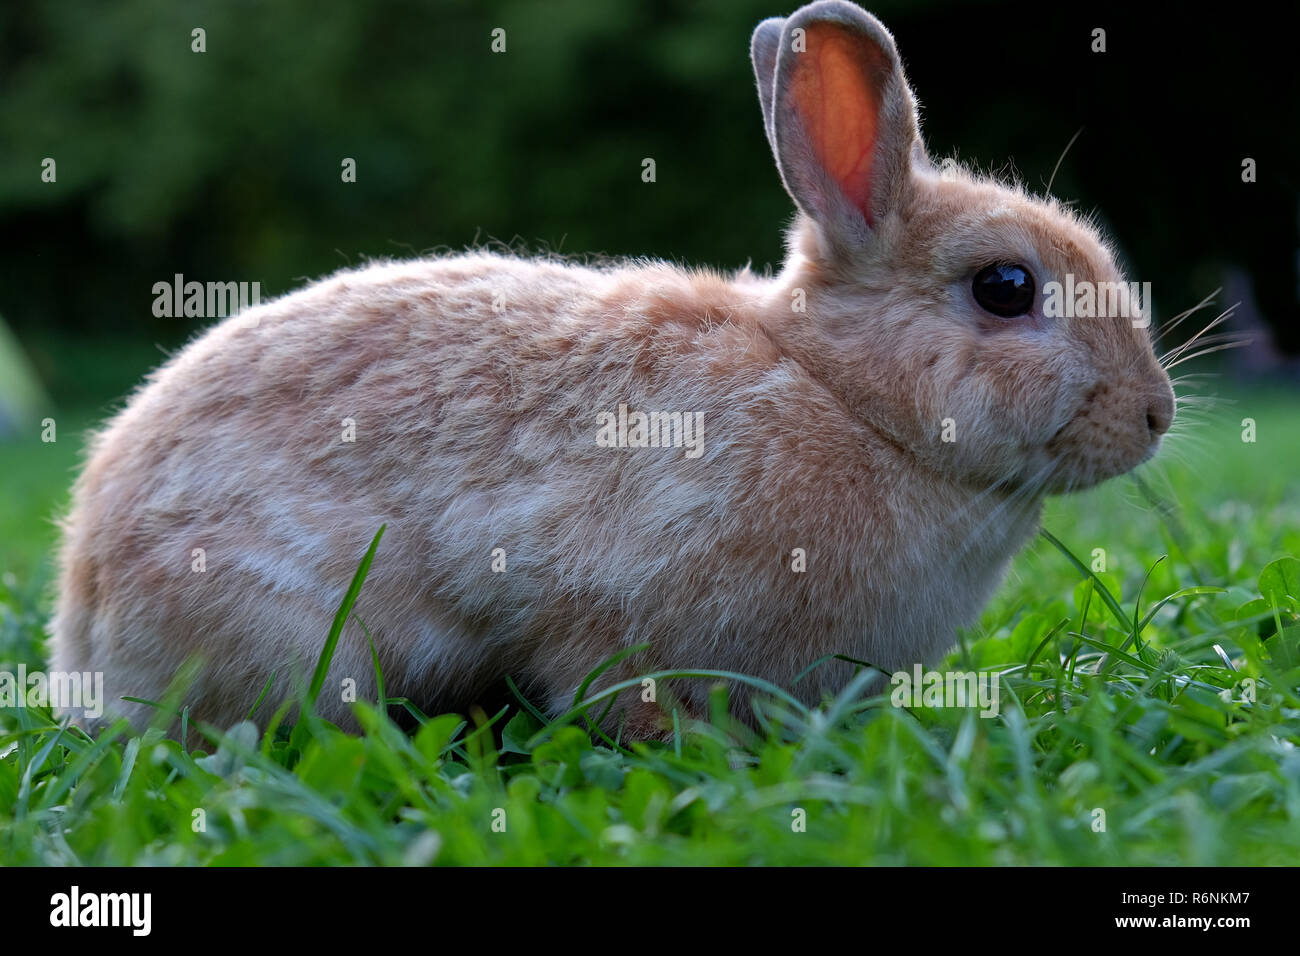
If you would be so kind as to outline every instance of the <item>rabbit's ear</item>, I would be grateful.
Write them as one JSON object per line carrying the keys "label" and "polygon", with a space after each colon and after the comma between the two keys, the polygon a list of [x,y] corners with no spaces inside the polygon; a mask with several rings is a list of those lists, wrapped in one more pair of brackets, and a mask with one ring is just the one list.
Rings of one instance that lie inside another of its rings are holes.
{"label": "rabbit's ear", "polygon": [[[853,4],[836,0],[821,0],[803,7],[783,22],[777,46],[773,103],[763,111],[770,115],[769,135],[784,184],[798,206],[821,225],[827,238],[841,251],[850,251],[868,240],[875,225],[901,202],[911,181],[913,155],[923,156],[915,100],[907,84],[892,36],[876,19]],[[755,33],[755,47],[772,32],[764,22]]]}
{"label": "rabbit's ear", "polygon": [[766,137],[774,152],[776,148],[773,126],[773,105],[775,93],[777,54],[780,45],[784,20],[780,18],[769,18],[759,23],[752,36],[750,47]]}

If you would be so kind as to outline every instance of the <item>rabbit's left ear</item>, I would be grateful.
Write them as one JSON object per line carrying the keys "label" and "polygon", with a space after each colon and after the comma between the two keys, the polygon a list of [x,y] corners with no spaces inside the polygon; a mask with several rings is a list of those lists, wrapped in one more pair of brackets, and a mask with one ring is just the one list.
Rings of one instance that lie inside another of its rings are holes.
{"label": "rabbit's left ear", "polygon": [[[769,138],[786,188],[799,207],[820,224],[828,239],[841,249],[852,249],[867,241],[880,220],[898,207],[911,182],[913,155],[923,157],[916,106],[891,35],[879,21],[853,4],[836,0],[823,0],[805,6],[784,21],[763,21],[751,44]],[[762,94],[762,68],[774,55],[770,106]]]}

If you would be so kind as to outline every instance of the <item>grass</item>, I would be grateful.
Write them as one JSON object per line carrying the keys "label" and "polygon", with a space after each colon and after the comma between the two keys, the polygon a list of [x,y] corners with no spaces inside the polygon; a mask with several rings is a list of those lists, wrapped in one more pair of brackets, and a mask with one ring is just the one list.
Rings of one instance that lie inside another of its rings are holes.
{"label": "grass", "polygon": [[[1001,678],[1001,713],[983,720],[970,710],[892,707],[888,696],[863,696],[859,680],[834,701],[810,712],[787,702],[759,735],[732,724],[721,688],[709,723],[683,723],[671,743],[624,746],[588,734],[580,714],[548,724],[524,701],[499,713],[425,717],[407,734],[387,716],[415,710],[408,701],[358,703],[362,734],[347,735],[309,714],[293,726],[202,728],[208,743],[189,751],[156,729],[135,736],[119,726],[92,739],[36,708],[0,709],[0,862],[19,864],[1157,864],[1290,864],[1300,857],[1300,573],[1300,404],[1294,394],[1244,391],[1206,415],[1153,468],[1082,495],[1049,502],[1043,537],[1017,559],[1006,583],[942,669],[994,669]],[[6,541],[0,597],[0,669],[41,666],[46,615],[39,561],[52,540],[45,517],[66,491],[67,449],[0,447],[7,507],[1,527],[26,538]],[[335,636],[363,582],[365,562],[341,601]],[[604,686],[598,675],[585,692],[597,714]],[[1242,443],[1240,420],[1255,419],[1257,442]],[[323,665],[334,635],[321,634]]]}

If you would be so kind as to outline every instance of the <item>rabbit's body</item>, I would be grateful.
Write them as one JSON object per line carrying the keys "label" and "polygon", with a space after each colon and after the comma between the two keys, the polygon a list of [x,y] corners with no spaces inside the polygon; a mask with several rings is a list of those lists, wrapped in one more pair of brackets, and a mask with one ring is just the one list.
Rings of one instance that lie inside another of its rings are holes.
{"label": "rabbit's body", "polygon": [[[780,348],[793,282],[686,272],[664,265],[588,268],[476,255],[352,271],[225,321],[164,366],[98,438],[75,497],[58,620],[58,669],[105,671],[110,695],[157,699],[188,654],[205,654],[214,664],[200,681],[196,713],[221,724],[240,718],[272,672],[310,668],[365,546],[381,523],[388,528],[355,611],[374,637],[390,696],[407,696],[430,707],[464,707],[488,684],[509,673],[561,710],[586,674],[622,647],[649,640],[652,650],[633,659],[639,673],[661,668],[739,669],[786,686],[818,656],[839,652],[890,667],[930,657],[977,611],[1036,518],[1036,508],[984,531],[964,555],[954,549],[1004,498],[918,474],[910,457],[849,412],[832,391]],[[623,404],[634,410],[700,412],[703,454],[693,459],[681,448],[610,448],[597,444],[597,415]],[[354,621],[344,631],[327,688],[348,678],[373,689],[366,635]],[[808,699],[843,682],[844,670],[825,666],[796,687]],[[347,709],[336,691],[320,698],[324,715],[342,721]],[[355,421],[355,441],[344,441],[344,418]],[[504,549],[504,571],[493,571],[496,548]]]}
{"label": "rabbit's body", "polygon": [[[373,636],[389,696],[407,696],[427,709],[463,708],[508,674],[551,712],[564,711],[586,675],[619,650],[645,642],[650,649],[622,662],[603,682],[661,669],[737,671],[767,679],[812,702],[843,685],[851,665],[835,661],[794,680],[819,658],[839,653],[889,670],[932,659],[972,620],[1035,527],[1043,495],[1089,485],[1132,468],[1153,454],[1173,414],[1173,394],[1143,325],[1124,316],[1059,319],[1035,297],[1051,282],[1118,283],[1123,277],[1097,232],[1058,203],[929,162],[893,40],[877,21],[850,4],[829,0],[759,25],[751,45],[767,138],[798,211],[784,266],[775,278],[694,272],[655,262],[585,266],[481,254],[350,271],[224,322],[166,364],[95,441],[66,523],[54,641],[56,669],[104,672],[107,695],[156,699],[190,654],[207,662],[187,700],[196,718],[226,724],[245,714],[271,674],[310,670],[365,546],[382,523],[388,526],[355,611]],[[601,416],[676,412],[704,426],[696,447],[612,447],[601,439]],[[345,627],[319,708],[336,721],[348,715],[340,688],[350,678],[364,697],[374,683],[367,636],[354,619]],[[661,707],[634,690],[622,697],[632,734],[656,733]],[[706,683],[684,681],[670,690],[691,713],[703,710]],[[116,706],[139,719],[145,707]]]}

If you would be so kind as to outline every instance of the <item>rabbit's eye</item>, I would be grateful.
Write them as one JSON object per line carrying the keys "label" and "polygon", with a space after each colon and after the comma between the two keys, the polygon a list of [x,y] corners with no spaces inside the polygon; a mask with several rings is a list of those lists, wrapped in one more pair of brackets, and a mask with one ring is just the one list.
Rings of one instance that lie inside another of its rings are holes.
{"label": "rabbit's eye", "polygon": [[1013,264],[996,264],[984,268],[974,276],[972,289],[975,300],[982,308],[999,317],[1010,318],[1026,314],[1032,307],[1035,291],[1035,283],[1032,275],[1024,266]]}

